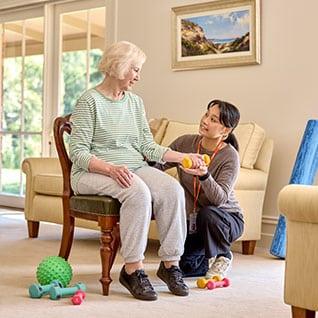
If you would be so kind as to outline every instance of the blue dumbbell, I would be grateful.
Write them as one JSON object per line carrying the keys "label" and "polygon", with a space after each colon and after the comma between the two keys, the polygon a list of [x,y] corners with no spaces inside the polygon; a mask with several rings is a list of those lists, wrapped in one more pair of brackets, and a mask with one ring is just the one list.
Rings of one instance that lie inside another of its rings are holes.
{"label": "blue dumbbell", "polygon": [[74,285],[76,286],[64,288],[60,287],[51,287],[49,291],[50,297],[50,299],[55,300],[57,300],[64,296],[73,295],[79,290],[86,291],[86,285],[83,283],[78,283]]}
{"label": "blue dumbbell", "polygon": [[32,284],[29,288],[29,294],[31,298],[40,298],[45,295],[48,294],[51,287],[63,287],[62,283],[58,280],[54,280],[49,284],[48,285]]}

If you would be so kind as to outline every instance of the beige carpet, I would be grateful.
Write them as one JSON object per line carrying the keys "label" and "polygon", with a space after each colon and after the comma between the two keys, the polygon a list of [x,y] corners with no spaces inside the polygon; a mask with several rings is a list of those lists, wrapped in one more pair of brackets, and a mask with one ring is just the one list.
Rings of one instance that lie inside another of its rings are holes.
{"label": "beige carpet", "polygon": [[189,297],[179,297],[171,295],[164,284],[155,275],[159,260],[156,254],[156,242],[150,242],[147,252],[145,266],[152,282],[159,295],[159,300],[154,302],[135,301],[118,282],[118,276],[122,262],[121,258],[117,257],[112,273],[113,282],[111,286],[110,296],[106,297],[101,295],[101,286],[99,282],[101,267],[100,268],[98,233],[94,231],[76,229],[75,240],[69,261],[73,269],[74,274],[72,284],[81,281],[87,285],[87,296],[83,304],[79,306],[72,305],[67,297],[57,301],[52,301],[47,296],[41,299],[32,299],[28,297],[28,287],[31,283],[36,282],[35,275],[36,267],[43,258],[50,255],[57,255],[61,230],[61,226],[41,223],[40,228],[40,234],[38,239],[28,239],[25,221],[21,213],[0,209],[0,318],[23,317],[41,318],[96,317],[110,318],[117,317],[145,317],[149,318],[162,317],[219,317],[225,318],[268,317],[273,318],[290,317],[290,308],[283,303],[283,284],[284,262],[273,258],[263,250],[257,248],[256,255],[250,256],[244,256],[239,253],[234,253],[233,267],[229,275],[231,282],[231,287],[211,291],[195,288],[195,279],[187,279],[187,283],[191,289]]}

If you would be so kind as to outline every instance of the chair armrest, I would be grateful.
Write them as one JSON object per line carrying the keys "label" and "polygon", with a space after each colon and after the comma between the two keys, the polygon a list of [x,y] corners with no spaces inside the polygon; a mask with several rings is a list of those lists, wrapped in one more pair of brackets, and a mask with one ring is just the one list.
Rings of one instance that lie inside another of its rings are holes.
{"label": "chair armrest", "polygon": [[299,222],[314,223],[318,223],[318,186],[304,185],[300,185],[292,184],[284,187],[280,192],[278,198],[278,203],[279,211],[286,216],[288,220],[293,221]]}
{"label": "chair armrest", "polygon": [[36,175],[44,173],[62,174],[61,166],[60,165],[58,158],[26,158],[22,163],[22,170],[26,175],[30,174],[33,178]]}

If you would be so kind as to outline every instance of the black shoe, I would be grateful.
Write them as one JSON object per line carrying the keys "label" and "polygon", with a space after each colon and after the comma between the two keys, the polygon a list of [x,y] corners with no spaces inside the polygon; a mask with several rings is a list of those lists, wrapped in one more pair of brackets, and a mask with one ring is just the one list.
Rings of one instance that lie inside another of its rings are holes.
{"label": "black shoe", "polygon": [[183,280],[182,273],[179,267],[175,266],[171,266],[169,269],[165,268],[164,264],[162,261],[157,272],[157,276],[166,283],[169,289],[174,295],[183,296],[187,296],[189,293],[189,289]]}
{"label": "black shoe", "polygon": [[123,267],[120,273],[119,280],[122,285],[126,287],[135,298],[142,300],[148,300],[150,301],[157,300],[157,294],[153,288],[149,280],[147,275],[145,274],[144,270],[137,270],[131,274],[130,275],[126,273],[124,266]]}

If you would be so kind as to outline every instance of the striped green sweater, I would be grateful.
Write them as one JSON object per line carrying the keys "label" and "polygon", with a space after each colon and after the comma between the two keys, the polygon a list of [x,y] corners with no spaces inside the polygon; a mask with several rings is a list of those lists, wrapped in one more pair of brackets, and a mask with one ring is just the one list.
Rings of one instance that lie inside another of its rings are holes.
{"label": "striped green sweater", "polygon": [[71,184],[75,193],[77,193],[77,183],[82,173],[88,171],[89,162],[93,155],[102,160],[117,165],[125,165],[132,171],[146,165],[144,157],[151,161],[157,161],[161,162],[164,154],[169,148],[163,147],[154,142],[146,117],[142,99],[138,96],[130,92],[125,91],[124,97],[119,101],[114,101],[101,94],[95,89],[90,89],[81,96],[78,101],[72,114],[72,131],[70,141],[70,158],[72,162]]}

